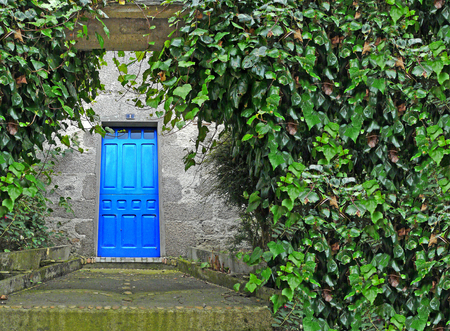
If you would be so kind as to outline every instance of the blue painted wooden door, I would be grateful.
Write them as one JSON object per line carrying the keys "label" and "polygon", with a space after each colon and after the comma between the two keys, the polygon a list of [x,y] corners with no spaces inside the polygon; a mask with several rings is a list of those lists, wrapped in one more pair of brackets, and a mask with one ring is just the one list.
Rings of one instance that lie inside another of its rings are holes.
{"label": "blue painted wooden door", "polygon": [[98,256],[103,257],[160,257],[160,237],[158,191],[157,135],[155,129],[132,129],[115,129],[114,134],[108,133],[102,140],[99,221],[98,250]]}

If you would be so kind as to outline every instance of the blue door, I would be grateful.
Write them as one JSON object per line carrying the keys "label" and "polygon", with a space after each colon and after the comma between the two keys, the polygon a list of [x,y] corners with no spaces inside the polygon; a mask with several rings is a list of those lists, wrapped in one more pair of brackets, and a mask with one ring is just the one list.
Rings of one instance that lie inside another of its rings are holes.
{"label": "blue door", "polygon": [[158,186],[157,135],[155,129],[150,128],[140,129],[132,128],[130,129],[114,129],[114,134],[108,133],[102,140],[99,219],[98,256],[103,257],[160,257],[160,240]]}

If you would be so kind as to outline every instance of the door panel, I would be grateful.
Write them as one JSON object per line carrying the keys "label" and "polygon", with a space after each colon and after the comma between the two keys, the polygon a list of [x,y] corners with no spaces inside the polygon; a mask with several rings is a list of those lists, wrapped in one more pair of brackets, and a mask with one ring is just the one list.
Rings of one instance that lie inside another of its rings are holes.
{"label": "door panel", "polygon": [[102,257],[160,257],[160,241],[158,187],[157,136],[154,129],[134,129],[116,129],[114,134],[108,135],[102,142],[99,221],[98,255]]}

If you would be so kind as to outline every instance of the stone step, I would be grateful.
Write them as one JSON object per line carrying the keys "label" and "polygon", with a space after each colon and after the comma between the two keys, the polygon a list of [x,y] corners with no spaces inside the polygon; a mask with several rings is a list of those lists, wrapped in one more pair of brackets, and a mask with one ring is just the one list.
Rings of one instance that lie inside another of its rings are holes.
{"label": "stone step", "polygon": [[244,330],[271,330],[270,314],[267,308],[255,307],[250,308],[212,307],[170,307],[151,308],[127,306],[82,306],[73,308],[58,306],[25,306],[0,306],[0,324],[2,330],[15,331],[92,331],[138,331],[142,330],[163,331],[189,331],[208,331],[221,330],[225,331]]}
{"label": "stone step", "polygon": [[8,299],[0,302],[0,320],[1,330],[48,331],[78,331],[165,330],[173,331],[194,330],[271,330],[272,316],[266,301],[253,297],[249,297],[220,286],[214,285],[190,276],[173,268],[161,269],[96,269],[91,266],[51,280],[42,282],[36,286],[10,294]]}

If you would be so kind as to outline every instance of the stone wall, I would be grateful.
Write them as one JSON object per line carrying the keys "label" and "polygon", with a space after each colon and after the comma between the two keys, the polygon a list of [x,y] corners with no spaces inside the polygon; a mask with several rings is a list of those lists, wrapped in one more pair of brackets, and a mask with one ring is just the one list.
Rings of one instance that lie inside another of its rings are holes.
{"label": "stone wall", "polygon": [[[229,239],[234,233],[237,223],[237,214],[219,200],[203,195],[200,186],[203,176],[201,170],[195,167],[185,172],[182,159],[186,152],[186,148],[193,148],[197,130],[196,124],[192,124],[178,132],[164,133],[158,136],[160,145],[159,154],[160,161],[161,209],[160,217],[165,230],[166,256],[186,256],[187,247],[201,245],[224,249]],[[72,244],[76,252],[85,256],[95,256],[96,232],[97,197],[98,191],[99,161],[97,157],[101,144],[101,139],[99,135],[84,132],[75,127],[70,127],[69,134],[77,136],[84,153],[74,152],[67,155],[60,160],[55,168],[56,174],[52,180],[58,187],[49,198],[56,202],[61,197],[70,197],[74,214],[68,213],[61,208],[54,208],[54,212],[48,220],[48,226],[66,234],[68,239],[60,239],[58,244],[68,243]],[[102,121],[124,121],[126,113],[134,113],[137,121],[150,120],[149,111],[135,108],[129,100],[134,96],[119,94],[125,90],[117,80],[118,73],[112,61],[113,52],[108,52],[106,58],[109,65],[101,70],[101,80],[106,89],[91,105]],[[129,68],[129,73],[138,72],[139,67]]]}

